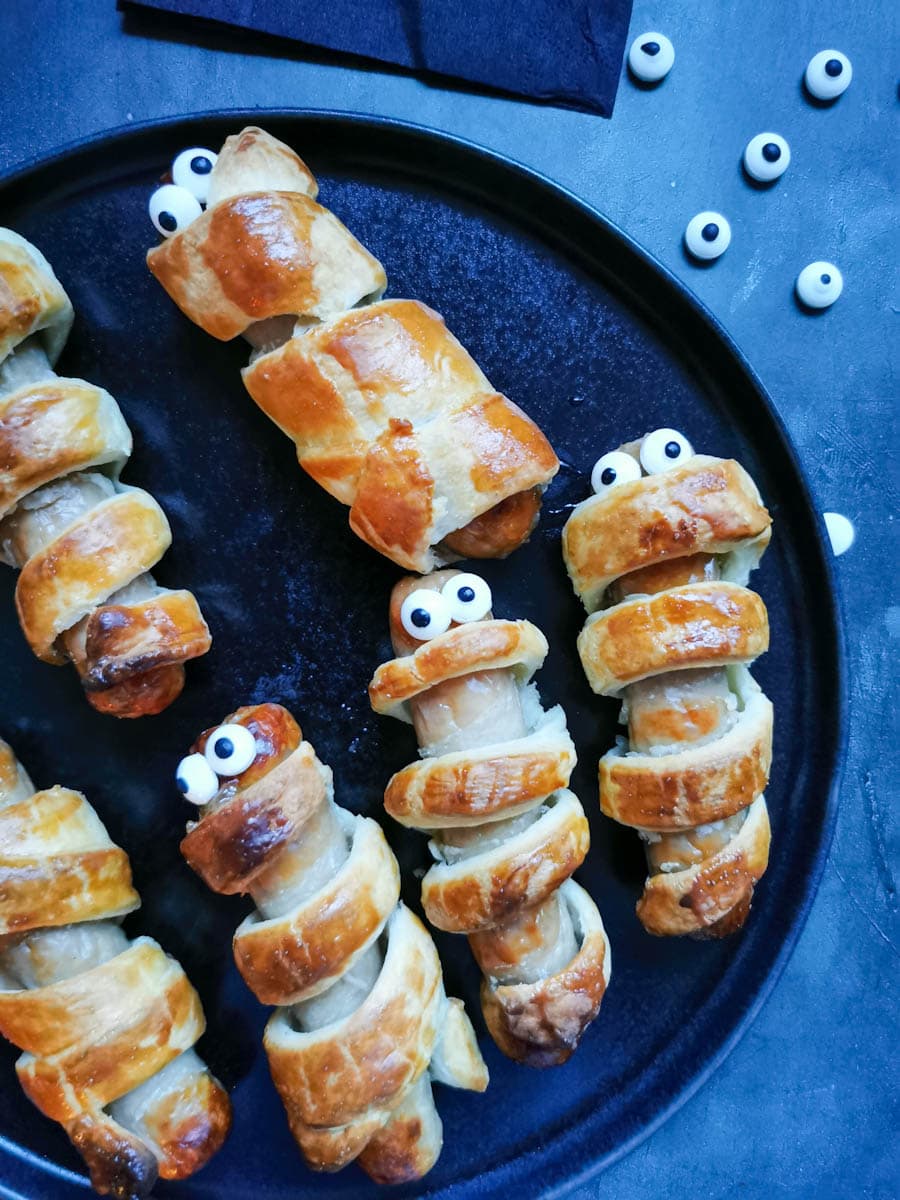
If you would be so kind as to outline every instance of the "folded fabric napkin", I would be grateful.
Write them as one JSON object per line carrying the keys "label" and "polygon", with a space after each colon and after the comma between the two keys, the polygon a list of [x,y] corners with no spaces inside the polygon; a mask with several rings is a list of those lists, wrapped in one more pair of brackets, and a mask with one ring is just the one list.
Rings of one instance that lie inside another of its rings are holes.
{"label": "folded fabric napkin", "polygon": [[417,72],[431,72],[557,105],[610,116],[613,108],[631,10],[631,0],[331,0],[326,6],[295,0],[118,0],[118,7],[152,9],[206,19],[401,66]]}

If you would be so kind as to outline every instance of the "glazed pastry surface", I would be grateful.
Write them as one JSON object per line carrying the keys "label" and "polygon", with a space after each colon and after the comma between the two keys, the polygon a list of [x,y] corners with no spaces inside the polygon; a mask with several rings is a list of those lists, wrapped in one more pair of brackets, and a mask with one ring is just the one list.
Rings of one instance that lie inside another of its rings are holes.
{"label": "glazed pastry surface", "polygon": [[316,198],[317,186],[307,167],[287,146],[252,126],[227,139],[212,170],[207,209],[148,253],[148,266],[186,315],[214,336],[226,340],[242,333],[256,350],[242,377],[253,400],[296,444],[299,464],[333,496],[350,507],[350,527],[375,549],[407,569],[425,571],[458,557],[503,557],[527,539],[538,518],[542,492],[558,469],[558,460],[543,434],[525,413],[495,389],[437,314],[416,300],[381,299],[387,280],[382,266]]}
{"label": "glazed pastry surface", "polygon": [[115,401],[106,391],[87,382],[57,376],[52,369],[71,327],[72,306],[40,251],[11,231],[0,229],[0,388],[0,560],[20,570],[15,601],[21,626],[34,653],[45,662],[75,665],[90,702],[99,711],[126,718],[158,713],[174,700],[184,686],[184,662],[208,651],[210,634],[192,592],[161,588],[150,573],[171,543],[171,530],[162,509],[146,491],[119,483],[118,477],[132,450],[131,434]]}
{"label": "glazed pastry surface", "polygon": [[[434,1165],[442,1146],[442,1128],[432,1094],[432,1081],[482,1092],[487,1084],[487,1071],[461,1001],[446,996],[436,949],[421,922],[399,900],[399,868],[378,824],[335,805],[331,770],[320,762],[290,713],[280,705],[268,703],[237,709],[221,725],[203,734],[179,767],[180,787],[202,810],[181,844],[185,859],[215,892],[251,894],[256,908],[236,930],[233,947],[237,966],[249,987],[263,1003],[277,1006],[267,1025],[264,1041],[272,1076],[285,1107],[291,1130],[312,1169],[334,1171],[356,1160],[377,1183],[392,1184],[421,1178]],[[223,767],[215,748],[231,748]]]}
{"label": "glazed pastry surface", "polygon": [[483,974],[482,1007],[491,1034],[507,1056],[536,1067],[565,1063],[599,1009],[610,975],[610,948],[596,904],[571,877],[589,849],[589,828],[579,801],[566,786],[577,759],[561,707],[544,712],[531,678],[547,654],[547,641],[532,623],[492,618],[488,586],[477,576],[450,570],[398,582],[390,600],[390,629],[396,658],[380,666],[368,688],[373,709],[414,724],[422,758],[391,778],[385,793],[385,809],[400,823],[430,832],[434,865],[423,878],[422,902],[430,922],[443,930],[465,933]]}
{"label": "glazed pastry surface", "polygon": [[725,936],[744,924],[757,883],[769,862],[770,828],[764,792],[772,760],[773,707],[750,675],[748,667],[769,645],[768,619],[763,599],[746,587],[747,579],[769,542],[772,523],[751,478],[737,462],[696,454],[678,431],[659,430],[602,457],[594,469],[596,495],[575,508],[563,532],[563,553],[574,587],[590,614],[578,640],[579,655],[593,691],[620,699],[628,732],[599,762],[600,803],[605,814],[636,829],[645,842],[649,874],[636,910],[647,931],[659,935]]}
{"label": "glazed pastry surface", "polygon": [[149,936],[129,940],[119,925],[122,918],[140,905],[125,852],[113,844],[92,807],[81,794],[58,786],[37,793],[6,743],[0,744],[0,1032],[23,1052],[15,1066],[22,1088],[43,1114],[60,1123],[87,1164],[95,1190],[128,1200],[149,1196],[158,1178],[175,1180],[190,1177],[217,1151],[229,1131],[231,1116],[228,1096],[193,1048],[206,1025],[199,999],[180,966]]}

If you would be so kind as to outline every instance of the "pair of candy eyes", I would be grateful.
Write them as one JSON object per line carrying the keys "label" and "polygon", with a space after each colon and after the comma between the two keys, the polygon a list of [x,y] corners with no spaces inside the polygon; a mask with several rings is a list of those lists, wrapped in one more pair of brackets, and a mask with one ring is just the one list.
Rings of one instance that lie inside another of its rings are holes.
{"label": "pair of candy eyes", "polygon": [[217,728],[207,740],[204,752],[191,754],[181,761],[176,771],[176,785],[187,801],[201,806],[209,803],[219,790],[221,777],[232,777],[243,773],[255,761],[258,751],[254,735],[243,725],[227,724]]}
{"label": "pair of candy eyes", "polygon": [[692,457],[694,452],[692,446],[684,435],[674,429],[661,428],[647,435],[641,443],[639,454],[640,461],[624,451],[612,451],[602,456],[594,465],[591,475],[591,485],[596,495],[603,495],[616,486],[640,479],[643,471],[650,475],[660,473],[682,464]]}
{"label": "pair of candy eyes", "polygon": [[428,589],[416,589],[405,598],[401,606],[400,621],[405,632],[412,638],[419,641],[430,640],[447,631],[453,622],[460,624],[481,620],[491,609],[492,597],[490,588],[484,579],[474,574],[462,573],[450,579],[439,592]]}
{"label": "pair of candy eyes", "polygon": [[176,156],[171,166],[172,183],[163,185],[152,194],[149,203],[149,215],[157,231],[166,238],[183,229],[200,215],[208,197],[211,174],[218,157],[213,151],[203,148],[195,147],[184,150]]}

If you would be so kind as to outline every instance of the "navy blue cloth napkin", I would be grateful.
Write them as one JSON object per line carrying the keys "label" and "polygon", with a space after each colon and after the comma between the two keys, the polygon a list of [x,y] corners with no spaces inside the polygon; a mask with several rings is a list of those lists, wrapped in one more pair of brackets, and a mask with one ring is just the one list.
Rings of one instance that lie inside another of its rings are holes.
{"label": "navy blue cloth napkin", "polygon": [[325,3],[302,0],[117,0],[120,8],[142,8],[200,18],[401,66],[420,73],[434,73],[561,106],[610,116],[613,108],[631,10],[631,0],[329,0]]}

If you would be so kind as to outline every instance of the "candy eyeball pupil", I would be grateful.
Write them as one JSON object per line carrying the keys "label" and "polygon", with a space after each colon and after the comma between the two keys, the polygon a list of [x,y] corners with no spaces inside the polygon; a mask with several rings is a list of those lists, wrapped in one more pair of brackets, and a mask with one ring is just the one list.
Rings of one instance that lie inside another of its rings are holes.
{"label": "candy eyeball pupil", "polygon": [[825,70],[828,75],[833,78],[837,77],[842,73],[843,67],[840,61],[836,59],[830,59],[825,65]]}
{"label": "candy eyeball pupil", "polygon": [[431,615],[423,608],[416,608],[411,613],[410,618],[413,624],[418,628],[426,628],[431,622]]}
{"label": "candy eyeball pupil", "polygon": [[779,146],[775,143],[769,142],[764,145],[762,149],[763,157],[769,162],[775,162],[781,157],[781,151]]}
{"label": "candy eyeball pupil", "polygon": [[228,737],[223,737],[216,740],[214,747],[215,754],[222,758],[228,758],[234,751],[234,744]]}
{"label": "candy eyeball pupil", "polygon": [[189,785],[186,779],[180,775],[176,777],[176,785],[178,789],[182,794],[186,794],[189,789]]}
{"label": "candy eyeball pupil", "polygon": [[826,273],[820,276],[820,280],[822,284],[828,285],[831,281],[831,276]]}
{"label": "candy eyeball pupil", "polygon": [[177,219],[173,214],[167,211],[162,211],[159,215],[158,219],[160,224],[166,231],[175,231],[177,228]]}
{"label": "candy eyeball pupil", "polygon": [[601,481],[604,486],[610,486],[615,482],[617,475],[615,469],[611,467],[606,467],[601,474]]}
{"label": "candy eyeball pupil", "polygon": [[660,50],[660,47],[658,43],[653,41],[649,41],[641,45],[641,50],[648,55],[652,57],[658,54]]}
{"label": "candy eyeball pupil", "polygon": [[681,447],[676,441],[669,441],[663,450],[668,458],[673,459],[678,458],[681,452]]}
{"label": "candy eyeball pupil", "polygon": [[705,241],[710,242],[715,240],[719,233],[719,228],[717,224],[713,223],[708,223],[702,228],[701,235]]}
{"label": "candy eyeball pupil", "polygon": [[192,171],[197,174],[202,175],[210,173],[212,169],[212,164],[210,160],[204,156],[197,156],[191,159],[190,166]]}
{"label": "candy eyeball pupil", "polygon": [[460,601],[464,603],[471,603],[475,597],[475,592],[473,588],[469,586],[464,586],[459,589],[457,594]]}

